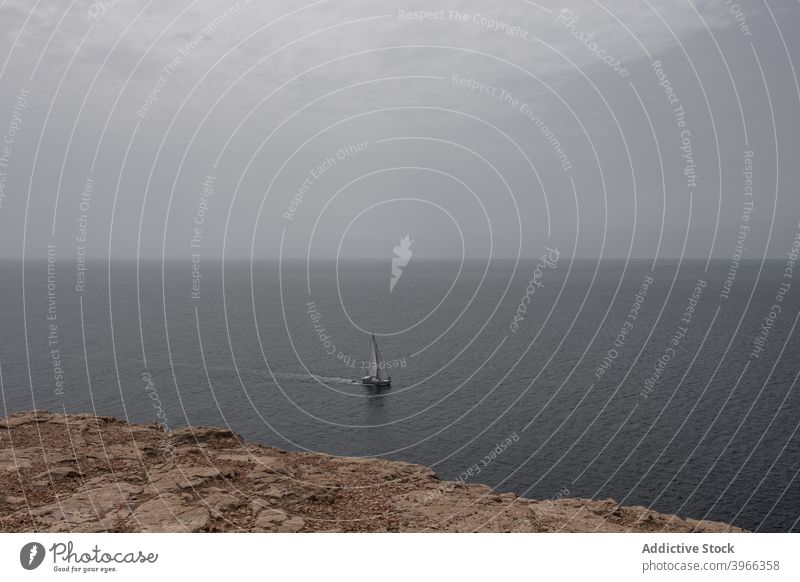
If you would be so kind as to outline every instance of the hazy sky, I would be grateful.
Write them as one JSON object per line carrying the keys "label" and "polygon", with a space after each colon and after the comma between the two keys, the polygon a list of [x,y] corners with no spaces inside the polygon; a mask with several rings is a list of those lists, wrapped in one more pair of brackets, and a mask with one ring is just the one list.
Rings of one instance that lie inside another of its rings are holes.
{"label": "hazy sky", "polygon": [[536,256],[548,245],[581,257],[733,257],[739,240],[746,258],[784,257],[799,227],[800,92],[793,64],[800,64],[800,4],[795,2],[617,0],[602,2],[323,0],[312,2],[140,1],[73,2],[0,0],[0,257],[43,257],[54,243],[57,256],[70,260],[85,252],[88,257],[246,257],[388,257],[403,235],[410,235],[416,257]]}

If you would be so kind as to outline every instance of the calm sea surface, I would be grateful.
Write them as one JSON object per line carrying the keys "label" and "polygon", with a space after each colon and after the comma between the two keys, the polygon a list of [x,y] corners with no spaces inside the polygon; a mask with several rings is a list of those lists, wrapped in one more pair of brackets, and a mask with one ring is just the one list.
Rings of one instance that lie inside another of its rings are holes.
{"label": "calm sea surface", "polygon": [[[227,425],[248,439],[293,450],[305,449],[340,455],[379,456],[429,465],[446,479],[461,478],[540,499],[563,495],[614,500],[690,517],[720,520],[760,531],[800,531],[800,435],[800,394],[795,382],[800,366],[797,320],[800,304],[800,280],[785,288],[784,261],[743,263],[735,273],[724,297],[728,263],[660,261],[572,261],[562,257],[548,265],[530,261],[410,262],[390,293],[390,262],[224,262],[202,262],[193,299],[192,263],[89,262],[84,292],[76,292],[75,265],[60,260],[49,274],[47,262],[0,262],[0,356],[3,415],[34,408],[113,415],[143,424],[161,419],[169,425]],[[369,356],[370,332],[375,333],[392,377],[392,390],[377,391],[354,384]]]}

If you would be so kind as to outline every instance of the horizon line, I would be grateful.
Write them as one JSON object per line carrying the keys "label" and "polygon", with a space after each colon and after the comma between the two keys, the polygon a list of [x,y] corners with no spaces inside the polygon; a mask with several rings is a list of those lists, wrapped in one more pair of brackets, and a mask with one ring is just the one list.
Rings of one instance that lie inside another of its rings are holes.
{"label": "horizon line", "polygon": [[[236,256],[226,257],[215,256],[201,259],[204,262],[234,261],[239,262],[280,261],[325,261],[330,262],[369,261],[385,261],[389,258],[373,257],[350,257],[346,258],[326,257],[252,257]],[[602,261],[690,261],[733,262],[728,258],[714,258],[690,256],[682,257],[601,257],[580,256],[566,257],[562,255],[561,260]],[[86,258],[85,261],[94,263],[101,262],[158,262],[164,261],[175,262],[191,262],[191,257],[168,256],[164,257],[144,257],[125,256],[112,258],[106,257]],[[451,261],[453,262],[484,261],[490,260],[494,261],[539,260],[538,256],[511,257],[507,256],[458,258],[452,257],[436,257],[414,258],[415,262]],[[46,256],[28,257],[24,259],[17,257],[0,257],[0,261],[25,262],[33,261],[40,262],[49,260]],[[762,258],[741,258],[738,263],[773,261],[785,260],[785,256],[770,256]],[[60,259],[55,262],[67,263],[74,262],[75,258],[71,256]]]}

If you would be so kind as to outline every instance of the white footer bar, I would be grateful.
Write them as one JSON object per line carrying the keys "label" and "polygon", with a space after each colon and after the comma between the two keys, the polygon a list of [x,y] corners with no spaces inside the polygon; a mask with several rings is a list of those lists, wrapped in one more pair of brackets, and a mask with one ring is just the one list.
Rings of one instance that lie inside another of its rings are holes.
{"label": "white footer bar", "polygon": [[476,580],[603,580],[685,580],[689,581],[766,580],[800,580],[800,534],[0,534],[0,568],[4,580],[169,580],[276,580],[291,579],[335,581],[450,580],[457,582]]}

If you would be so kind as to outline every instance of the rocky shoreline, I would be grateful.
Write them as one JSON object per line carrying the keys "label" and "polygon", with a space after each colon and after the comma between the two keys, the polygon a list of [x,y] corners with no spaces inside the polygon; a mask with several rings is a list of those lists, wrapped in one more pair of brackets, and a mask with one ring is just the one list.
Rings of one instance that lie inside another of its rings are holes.
{"label": "rocky shoreline", "polygon": [[89,414],[57,414],[39,411],[19,413],[0,421],[0,532],[503,532],[736,532],[745,531],[722,523],[689,519],[658,513],[642,507],[623,507],[611,500],[594,501],[571,498],[540,501],[521,498],[512,493],[498,493],[483,485],[442,481],[427,467],[408,463],[365,458],[335,457],[317,453],[291,452],[244,442],[240,436],[221,428],[189,427],[166,432],[156,425],[143,426]]}

